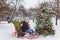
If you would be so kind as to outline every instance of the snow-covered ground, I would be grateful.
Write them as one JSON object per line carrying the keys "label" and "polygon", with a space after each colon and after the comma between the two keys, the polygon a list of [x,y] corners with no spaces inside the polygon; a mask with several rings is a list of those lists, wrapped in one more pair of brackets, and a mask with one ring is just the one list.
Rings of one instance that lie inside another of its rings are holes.
{"label": "snow-covered ground", "polygon": [[[30,40],[26,38],[23,39],[17,38],[13,36],[12,37],[12,33],[16,30],[14,30],[14,25],[11,23],[7,24],[9,23],[1,23],[0,26],[0,40]],[[53,21],[54,28],[56,32],[54,36],[49,36],[45,37],[41,36],[40,37],[36,39],[31,39],[34,40],[60,40],[60,20],[58,20],[58,25],[56,27],[55,22],[55,18],[56,17],[52,18],[52,23]],[[32,20],[31,19],[30,24],[32,29],[34,29],[35,23],[34,24]]]}

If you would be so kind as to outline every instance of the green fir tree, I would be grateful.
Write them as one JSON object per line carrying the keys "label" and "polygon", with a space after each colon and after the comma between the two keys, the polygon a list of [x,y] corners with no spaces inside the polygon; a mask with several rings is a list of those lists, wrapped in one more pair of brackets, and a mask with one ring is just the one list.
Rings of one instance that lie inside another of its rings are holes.
{"label": "green fir tree", "polygon": [[35,31],[39,34],[42,35],[54,35],[55,34],[55,30],[53,28],[53,24],[51,20],[52,16],[50,12],[49,11],[47,4],[48,3],[45,3],[41,5],[39,13],[37,14],[36,21],[36,26],[37,26]]}

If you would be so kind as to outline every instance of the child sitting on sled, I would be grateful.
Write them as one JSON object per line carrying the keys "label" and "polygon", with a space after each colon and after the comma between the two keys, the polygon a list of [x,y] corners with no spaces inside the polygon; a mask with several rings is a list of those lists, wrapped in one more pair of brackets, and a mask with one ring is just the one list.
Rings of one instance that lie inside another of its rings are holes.
{"label": "child sitting on sled", "polygon": [[15,26],[15,30],[16,32],[21,29],[21,25],[22,21],[20,23],[18,19],[13,20],[15,21],[11,21],[14,25]]}
{"label": "child sitting on sled", "polygon": [[30,26],[29,23],[28,25],[29,21],[28,19],[25,19],[22,23],[21,29],[18,31],[17,37],[19,38],[21,36],[22,37],[27,33],[32,34],[30,33],[34,33],[34,32],[31,28],[30,30]]}

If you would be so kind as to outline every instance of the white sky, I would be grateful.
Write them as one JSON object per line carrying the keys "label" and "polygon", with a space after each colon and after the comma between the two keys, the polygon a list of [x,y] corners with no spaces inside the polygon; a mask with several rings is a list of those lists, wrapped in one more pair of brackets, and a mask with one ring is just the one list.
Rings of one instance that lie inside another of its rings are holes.
{"label": "white sky", "polygon": [[[37,6],[39,5],[37,4],[45,1],[51,1],[49,0],[23,0],[25,1],[21,3],[25,6],[26,9]],[[7,2],[12,1],[15,3],[17,1],[13,0],[7,0],[9,1]],[[16,5],[19,7],[20,4]],[[19,3],[20,3],[20,2],[19,1]]]}

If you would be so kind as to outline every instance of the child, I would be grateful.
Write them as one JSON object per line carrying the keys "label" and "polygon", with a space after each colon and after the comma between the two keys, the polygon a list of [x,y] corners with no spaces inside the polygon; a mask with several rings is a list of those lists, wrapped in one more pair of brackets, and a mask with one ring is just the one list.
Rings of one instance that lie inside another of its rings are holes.
{"label": "child", "polygon": [[18,31],[18,35],[17,35],[19,39],[20,35],[22,37],[26,34],[24,33],[29,33],[30,34],[35,32],[31,29],[30,29],[29,25],[30,26],[28,23],[29,23],[29,20],[25,19],[22,23],[22,26],[20,30]]}
{"label": "child", "polygon": [[18,31],[17,37],[19,38],[21,35],[23,37],[25,34],[26,30],[30,28],[28,24],[28,20],[26,18],[22,23],[21,29],[19,30]]}
{"label": "child", "polygon": [[20,20],[16,19],[14,19],[16,20],[11,22],[14,24],[16,32],[20,29],[21,29],[21,23],[23,23],[18,21]]}
{"label": "child", "polygon": [[29,20],[27,19],[26,18],[22,27],[23,32],[24,32],[31,34],[35,32],[31,29],[30,30]]}

